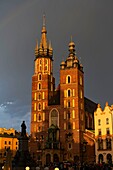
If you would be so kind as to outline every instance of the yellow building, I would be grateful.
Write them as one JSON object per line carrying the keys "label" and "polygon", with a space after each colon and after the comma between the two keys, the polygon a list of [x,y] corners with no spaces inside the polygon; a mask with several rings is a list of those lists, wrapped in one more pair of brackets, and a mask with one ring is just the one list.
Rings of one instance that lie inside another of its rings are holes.
{"label": "yellow building", "polygon": [[113,105],[111,106],[110,107],[106,101],[106,104],[104,109],[103,111],[101,107],[98,103],[98,105],[97,109],[94,114],[95,126],[95,151],[96,159],[96,163],[101,163],[103,162],[108,163],[112,163],[113,159],[112,157],[113,153],[113,138],[112,140],[113,134]]}
{"label": "yellow building", "polygon": [[18,148],[18,140],[17,138],[19,133],[15,132],[16,131],[12,128],[10,129],[0,128],[0,164],[4,163],[6,160],[8,150],[10,150],[11,156],[13,158]]}

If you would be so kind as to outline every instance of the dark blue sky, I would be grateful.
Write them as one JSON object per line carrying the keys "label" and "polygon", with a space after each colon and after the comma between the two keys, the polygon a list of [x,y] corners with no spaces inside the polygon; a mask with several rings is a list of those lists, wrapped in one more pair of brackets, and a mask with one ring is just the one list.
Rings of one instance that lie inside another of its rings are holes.
{"label": "dark blue sky", "polygon": [[25,120],[29,131],[30,125],[31,97],[31,79],[34,69],[34,51],[37,39],[40,41],[43,15],[45,12],[46,18],[46,24],[48,40],[51,40],[54,53],[54,75],[56,79],[56,84],[59,84],[59,66],[62,60],[66,59],[68,55],[68,45],[70,41],[70,37],[72,36],[76,46],[77,55],[84,67],[84,76],[85,96],[94,101],[104,106],[106,101],[108,101],[109,105],[113,104],[113,94],[112,90],[113,84],[113,23],[113,0],[64,0],[9,0],[0,1],[0,127],[4,127],[8,128],[12,127],[20,131],[20,125],[23,120]]}

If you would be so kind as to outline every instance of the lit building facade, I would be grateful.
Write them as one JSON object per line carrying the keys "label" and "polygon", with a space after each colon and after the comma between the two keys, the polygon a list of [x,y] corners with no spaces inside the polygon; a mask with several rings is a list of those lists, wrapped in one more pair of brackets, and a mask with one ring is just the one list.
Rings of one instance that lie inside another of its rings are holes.
{"label": "lit building facade", "polygon": [[106,163],[112,163],[113,159],[113,138],[112,140],[113,134],[113,106],[109,106],[107,102],[106,103],[104,110],[103,111],[101,107],[99,103],[98,106],[94,114],[95,126],[95,147],[96,163],[100,162],[99,163],[105,162]]}
{"label": "lit building facade", "polygon": [[0,128],[0,163],[4,163],[6,160],[7,155],[7,151],[10,150],[11,152],[11,157],[13,158],[18,148],[18,141],[17,137],[18,135],[16,134],[14,129],[12,128],[8,129],[4,128]]}
{"label": "lit building facade", "polygon": [[[76,54],[75,45],[72,40],[69,44],[69,52],[68,56],[65,61],[62,61],[60,65],[60,81],[59,86],[55,90],[55,79],[53,75],[53,50],[50,42],[47,41],[47,33],[44,18],[43,23],[42,32],[40,44],[37,43],[35,48],[34,73],[32,77],[32,98],[31,121],[31,130],[30,147],[30,151],[35,159],[36,159],[38,163],[48,164],[51,162],[68,161],[82,160],[83,151],[82,148],[84,139],[85,125],[85,110],[87,111],[87,119],[89,119],[89,115],[88,108],[83,106],[88,106],[88,101],[84,96],[84,76],[83,67],[81,63],[80,63]],[[95,107],[96,109],[96,104],[91,101],[89,103],[91,110],[93,114]],[[92,128],[94,127],[93,123],[87,125],[87,127]],[[89,121],[93,122],[93,118]],[[85,104],[84,99],[86,102]]]}

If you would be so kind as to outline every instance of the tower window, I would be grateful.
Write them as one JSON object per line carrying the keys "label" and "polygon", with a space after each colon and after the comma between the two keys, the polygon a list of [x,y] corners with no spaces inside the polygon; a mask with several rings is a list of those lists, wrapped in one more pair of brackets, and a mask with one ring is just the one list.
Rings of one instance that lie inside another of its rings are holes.
{"label": "tower window", "polygon": [[64,119],[66,119],[66,111],[64,111]]}
{"label": "tower window", "polygon": [[38,106],[38,110],[41,110],[41,103],[39,103]]}
{"label": "tower window", "polygon": [[68,90],[68,97],[72,96],[71,95],[71,90]]}
{"label": "tower window", "polygon": [[42,69],[42,67],[40,65],[39,68],[40,72]]}
{"label": "tower window", "polygon": [[81,89],[80,92],[80,98],[83,98],[83,94]]}
{"label": "tower window", "polygon": [[34,95],[34,100],[36,100],[37,96],[35,92]]}
{"label": "tower window", "polygon": [[68,112],[68,119],[72,118],[71,117],[70,115],[71,115],[69,110]]}
{"label": "tower window", "polygon": [[66,123],[64,123],[64,130],[66,130]]}
{"label": "tower window", "polygon": [[41,93],[38,94],[38,99],[41,99]]}
{"label": "tower window", "polygon": [[73,89],[73,96],[75,96],[75,89]]}
{"label": "tower window", "polygon": [[42,99],[46,98],[45,97],[45,93],[43,91],[42,95]]}
{"label": "tower window", "polygon": [[66,78],[66,83],[71,83],[71,76],[69,74]]}
{"label": "tower window", "polygon": [[41,87],[41,83],[38,84],[38,88],[40,91]]}
{"label": "tower window", "polygon": [[75,110],[72,111],[73,118],[75,118]]}
{"label": "tower window", "polygon": [[75,100],[73,98],[73,107],[75,107]]}
{"label": "tower window", "polygon": [[82,76],[80,76],[80,85],[82,85]]}
{"label": "tower window", "polygon": [[67,105],[68,104],[67,106],[69,109],[70,105],[70,101],[68,101]]}
{"label": "tower window", "polygon": [[42,62],[43,61],[39,60],[39,64],[42,64]]}
{"label": "tower window", "polygon": [[39,114],[38,120],[40,121],[41,119],[41,115]]}
{"label": "tower window", "polygon": [[42,80],[42,75],[40,73],[38,78],[40,79],[38,80]]}
{"label": "tower window", "polygon": [[48,69],[47,64],[45,67],[45,71],[49,70]]}
{"label": "tower window", "polygon": [[45,113],[43,111],[43,121],[45,121]]}
{"label": "tower window", "polygon": [[69,143],[68,148],[71,149],[72,147],[71,143]]}
{"label": "tower window", "polygon": [[68,130],[72,129],[71,128],[71,124],[72,123],[68,122]]}
{"label": "tower window", "polygon": [[48,60],[46,58],[45,63],[46,64],[48,64]]}
{"label": "tower window", "polygon": [[68,76],[68,83],[70,83],[70,76]]}
{"label": "tower window", "polygon": [[36,121],[36,114],[34,114],[34,121]]}
{"label": "tower window", "polygon": [[42,131],[41,130],[41,127],[38,127],[38,132]]}
{"label": "tower window", "polygon": [[75,122],[73,122],[73,129],[75,129]]}
{"label": "tower window", "polygon": [[36,111],[36,103],[34,103],[34,111]]}
{"label": "tower window", "polygon": [[64,108],[66,108],[66,100],[64,100]]}

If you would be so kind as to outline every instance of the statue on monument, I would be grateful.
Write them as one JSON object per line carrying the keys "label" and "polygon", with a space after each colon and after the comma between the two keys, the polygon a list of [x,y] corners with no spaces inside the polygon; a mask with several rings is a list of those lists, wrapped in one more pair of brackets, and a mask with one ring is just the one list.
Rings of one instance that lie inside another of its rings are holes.
{"label": "statue on monument", "polygon": [[26,128],[25,121],[23,121],[21,125],[21,136],[26,136]]}

